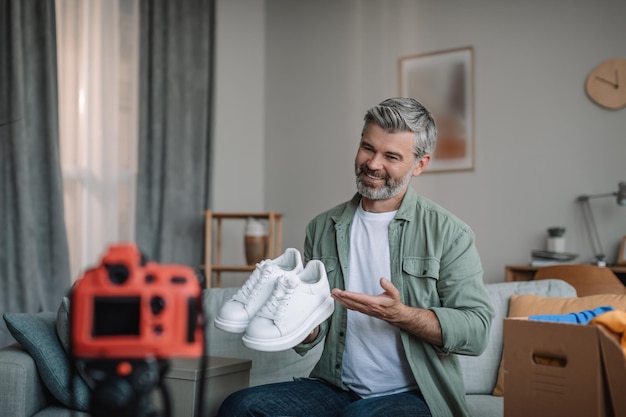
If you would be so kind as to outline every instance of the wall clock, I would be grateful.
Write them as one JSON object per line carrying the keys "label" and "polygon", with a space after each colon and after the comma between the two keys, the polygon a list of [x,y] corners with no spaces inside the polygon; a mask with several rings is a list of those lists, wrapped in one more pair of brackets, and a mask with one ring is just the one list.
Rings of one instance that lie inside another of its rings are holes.
{"label": "wall clock", "polygon": [[610,109],[619,109],[626,106],[626,59],[617,58],[605,61],[592,70],[587,77],[585,88],[587,94],[592,101],[605,108]]}

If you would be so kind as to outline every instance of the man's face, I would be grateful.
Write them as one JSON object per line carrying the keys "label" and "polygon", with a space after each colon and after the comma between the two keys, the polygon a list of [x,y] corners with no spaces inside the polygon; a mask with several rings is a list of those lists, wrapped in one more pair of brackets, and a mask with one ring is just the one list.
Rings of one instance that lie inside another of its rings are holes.
{"label": "man's face", "polygon": [[369,124],[364,131],[355,160],[355,172],[358,192],[364,197],[371,200],[387,200],[397,197],[402,197],[407,188],[411,178],[420,174],[429,162],[416,158],[413,147],[414,133],[408,132],[388,133],[375,124]]}

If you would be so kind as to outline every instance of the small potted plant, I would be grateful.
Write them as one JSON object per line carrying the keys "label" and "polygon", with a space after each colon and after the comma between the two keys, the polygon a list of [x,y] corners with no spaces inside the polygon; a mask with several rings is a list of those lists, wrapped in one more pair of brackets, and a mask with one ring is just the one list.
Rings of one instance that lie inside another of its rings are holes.
{"label": "small potted plant", "polygon": [[553,252],[565,252],[565,240],[564,235],[566,231],[565,227],[558,226],[554,227],[547,228],[548,235],[547,242],[547,250]]}

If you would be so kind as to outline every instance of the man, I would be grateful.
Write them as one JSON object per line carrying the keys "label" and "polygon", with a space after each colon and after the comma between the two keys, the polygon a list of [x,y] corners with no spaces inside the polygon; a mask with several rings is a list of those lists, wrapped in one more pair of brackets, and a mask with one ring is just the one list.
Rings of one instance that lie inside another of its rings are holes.
{"label": "man", "polygon": [[339,416],[343,417],[386,416],[469,416],[465,400],[465,389],[456,354],[479,355],[486,346],[494,313],[482,281],[483,272],[471,229],[457,218],[434,203],[417,195],[409,185],[411,178],[420,175],[429,164],[436,142],[436,128],[432,116],[417,100],[406,98],[392,98],[384,101],[367,112],[355,161],[355,169],[358,193],[349,201],[319,215],[308,225],[304,251],[305,260],[318,259],[324,263],[334,298],[337,302],[334,314],[294,349],[302,355],[323,340],[325,349],[308,379],[250,388],[234,394],[225,401],[220,411],[220,416]]}

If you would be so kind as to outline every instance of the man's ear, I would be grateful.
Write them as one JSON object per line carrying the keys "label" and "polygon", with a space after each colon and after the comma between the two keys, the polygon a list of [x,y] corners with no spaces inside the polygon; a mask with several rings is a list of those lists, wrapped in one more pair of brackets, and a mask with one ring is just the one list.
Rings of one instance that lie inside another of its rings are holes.
{"label": "man's ear", "polygon": [[428,166],[431,159],[431,155],[427,154],[422,157],[416,165],[413,172],[413,177],[415,177],[421,174],[426,168]]}

